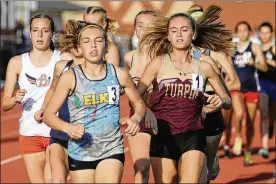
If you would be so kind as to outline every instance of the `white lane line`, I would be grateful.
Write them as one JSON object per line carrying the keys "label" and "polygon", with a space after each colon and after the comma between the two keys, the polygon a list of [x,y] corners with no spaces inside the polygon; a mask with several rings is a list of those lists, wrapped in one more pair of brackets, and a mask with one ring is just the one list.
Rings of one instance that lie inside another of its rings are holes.
{"label": "white lane line", "polygon": [[[4,160],[2,162],[1,160],[1,165],[2,165],[18,160],[22,158],[22,156],[20,155],[18,155]],[[128,152],[129,151],[129,147],[127,147],[124,149],[124,153]]]}
{"label": "white lane line", "polygon": [[20,155],[18,155],[4,160],[2,162],[1,160],[1,165],[2,165],[18,160],[22,158],[22,156]]}

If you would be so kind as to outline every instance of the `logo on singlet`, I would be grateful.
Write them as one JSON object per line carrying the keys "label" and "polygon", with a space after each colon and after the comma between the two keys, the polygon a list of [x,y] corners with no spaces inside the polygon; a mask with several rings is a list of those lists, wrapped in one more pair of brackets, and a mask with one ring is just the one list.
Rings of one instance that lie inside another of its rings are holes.
{"label": "logo on singlet", "polygon": [[47,87],[50,83],[50,79],[51,79],[50,75],[48,78],[46,74],[40,74],[42,75],[38,78],[33,77],[29,75],[26,73],[24,74],[26,75],[28,82],[29,80],[30,84],[36,85],[38,87]]}
{"label": "logo on singlet", "polygon": [[103,93],[91,94],[83,95],[83,101],[85,106],[95,105],[100,104],[108,103],[109,104],[119,104],[119,102],[120,90],[118,85],[110,85],[112,86],[107,86],[107,91],[109,92]]}
{"label": "logo on singlet", "polygon": [[174,83],[165,83],[165,86],[164,84],[166,91],[165,96],[168,96],[174,98],[183,98],[196,99],[199,93],[199,91],[193,89],[191,84],[183,84],[176,82]]}
{"label": "logo on singlet", "polygon": [[252,57],[252,53],[250,52],[245,52],[242,54],[237,54],[235,58],[234,62],[239,68],[243,68],[247,65],[249,61]]}

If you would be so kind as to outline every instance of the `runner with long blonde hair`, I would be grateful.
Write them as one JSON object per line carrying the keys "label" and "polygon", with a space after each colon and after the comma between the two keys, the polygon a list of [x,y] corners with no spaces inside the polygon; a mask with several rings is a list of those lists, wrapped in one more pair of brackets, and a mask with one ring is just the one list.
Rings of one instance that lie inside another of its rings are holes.
{"label": "runner with long blonde hair", "polygon": [[113,37],[117,35],[119,30],[119,26],[118,22],[107,17],[107,12],[103,7],[95,6],[89,6],[85,11],[83,17],[83,21],[91,23],[95,23],[103,27],[107,34],[109,44],[108,47],[107,52],[104,56],[106,61],[107,61],[116,66],[120,66],[120,59],[119,50],[117,46],[113,43]]}
{"label": "runner with long blonde hair", "polygon": [[[151,133],[157,133],[157,128],[156,119],[150,109],[151,107],[151,99],[152,87],[150,87],[145,95],[142,96],[148,108],[147,110],[146,117],[144,121],[140,123],[140,130],[135,137],[133,137],[128,140],[130,151],[131,156],[134,167],[135,175],[135,183],[147,183],[149,178],[150,164],[150,160],[149,153]],[[128,70],[135,84],[137,84],[143,73],[146,66],[151,60],[150,56],[147,53],[147,48],[146,46],[141,49],[138,48],[134,50],[127,52],[124,57],[126,70]],[[147,27],[155,17],[157,17],[159,14],[153,11],[145,10],[139,12],[136,16],[134,22],[134,31],[136,36],[141,39],[146,30]],[[129,115],[133,115],[132,111]]]}
{"label": "runner with long blonde hair", "polygon": [[[158,129],[158,134],[151,137],[150,152],[151,162],[153,170],[155,182],[160,183],[191,183],[206,182],[206,164],[205,160],[206,144],[202,114],[202,109],[206,99],[208,104],[205,106],[220,107],[227,109],[231,108],[231,100],[221,83],[217,74],[211,65],[207,62],[193,58],[191,54],[191,43],[196,47],[206,48],[216,51],[220,50],[228,53],[232,46],[229,42],[231,35],[220,23],[214,23],[219,17],[220,8],[215,6],[210,6],[205,12],[199,22],[197,22],[187,14],[181,13],[177,13],[167,18],[159,16],[148,26],[147,31],[140,41],[139,47],[147,46],[149,54],[153,59],[147,66],[142,77],[138,83],[138,91],[142,95],[146,92],[151,83],[153,84],[152,103],[152,110],[157,119]],[[215,91],[219,95],[209,95],[204,93],[204,86],[207,79]],[[204,177],[200,181],[200,176]]]}

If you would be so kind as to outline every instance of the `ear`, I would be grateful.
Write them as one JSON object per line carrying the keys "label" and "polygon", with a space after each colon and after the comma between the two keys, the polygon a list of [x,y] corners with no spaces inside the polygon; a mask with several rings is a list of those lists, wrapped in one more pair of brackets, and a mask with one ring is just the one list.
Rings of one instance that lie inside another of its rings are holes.
{"label": "ear", "polygon": [[103,20],[103,29],[106,29],[107,24],[107,20]]}
{"label": "ear", "polygon": [[108,52],[108,50],[109,44],[107,40],[105,43],[105,54],[109,53]]}
{"label": "ear", "polygon": [[82,54],[82,50],[80,49],[79,44],[76,49],[77,53],[78,53]]}
{"label": "ear", "polygon": [[168,41],[171,41],[168,35],[167,37]]}
{"label": "ear", "polygon": [[78,43],[76,51],[82,55],[83,55],[82,49],[81,49],[79,44]]}

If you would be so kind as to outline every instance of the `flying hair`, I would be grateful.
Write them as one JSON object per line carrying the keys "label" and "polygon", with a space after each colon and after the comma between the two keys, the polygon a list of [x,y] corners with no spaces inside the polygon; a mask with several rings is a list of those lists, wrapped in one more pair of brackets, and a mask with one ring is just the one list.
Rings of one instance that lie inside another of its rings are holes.
{"label": "flying hair", "polygon": [[139,47],[142,48],[147,44],[149,55],[153,58],[168,53],[172,51],[172,46],[168,39],[168,30],[170,21],[177,17],[183,17],[188,19],[192,28],[194,36],[193,35],[192,43],[197,49],[197,47],[209,49],[218,52],[231,53],[233,49],[234,45],[231,41],[232,37],[231,31],[225,28],[225,25],[221,22],[216,22],[219,18],[222,9],[218,6],[210,5],[206,10],[198,21],[195,21],[190,15],[183,13],[178,13],[174,14],[169,17],[160,16],[156,17],[153,21],[148,27],[146,32],[143,36],[140,41]]}
{"label": "flying hair", "polygon": [[108,44],[108,41],[106,33],[102,27],[96,24],[92,23],[87,23],[83,21],[68,20],[66,24],[66,27],[67,33],[58,35],[58,40],[56,44],[57,49],[58,49],[62,52],[68,52],[73,48],[77,48],[78,43],[79,45],[79,40],[82,32],[86,29],[90,27],[94,27],[99,29],[100,30],[104,33],[104,38],[107,44]]}
{"label": "flying hair", "polygon": [[85,10],[85,14],[89,14],[100,13],[103,15],[104,19],[105,20],[107,25],[106,26],[105,30],[108,36],[109,42],[113,42],[113,37],[117,35],[119,31],[120,26],[116,20],[113,20],[107,17],[107,12],[103,7],[95,6],[90,6]]}

